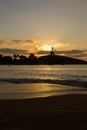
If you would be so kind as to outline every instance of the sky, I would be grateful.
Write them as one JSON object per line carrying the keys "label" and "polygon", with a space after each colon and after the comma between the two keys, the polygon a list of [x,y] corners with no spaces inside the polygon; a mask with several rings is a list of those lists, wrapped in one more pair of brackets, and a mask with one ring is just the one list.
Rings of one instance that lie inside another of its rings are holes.
{"label": "sky", "polygon": [[31,52],[36,53],[40,53],[44,54],[48,51],[50,51],[52,46],[61,54],[66,55],[76,56],[79,58],[87,59],[87,0],[0,0],[0,53],[26,53]]}

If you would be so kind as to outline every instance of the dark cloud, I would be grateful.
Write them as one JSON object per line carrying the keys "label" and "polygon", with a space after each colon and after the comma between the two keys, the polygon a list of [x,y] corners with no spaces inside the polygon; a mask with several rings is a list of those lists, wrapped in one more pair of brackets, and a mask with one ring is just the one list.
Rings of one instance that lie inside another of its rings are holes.
{"label": "dark cloud", "polygon": [[[27,39],[27,40],[23,40],[23,39],[17,39],[17,40],[15,39],[15,40],[9,40],[10,39],[4,38],[4,37],[0,37],[0,48],[5,48],[5,50],[0,50],[4,52],[6,51],[6,48],[10,48],[11,49],[15,48],[15,49],[19,49],[19,50],[28,50],[28,51],[31,51],[31,52],[36,53],[37,50],[37,51],[41,44],[41,41],[38,41],[39,40]],[[10,52],[11,50],[10,51],[8,50],[7,51],[9,51]],[[11,52],[12,53],[12,52]],[[18,53],[18,52],[17,52]]]}
{"label": "dark cloud", "polygon": [[76,55],[73,56],[77,57],[83,57],[81,58],[86,57],[87,59],[87,54],[80,54]]}
{"label": "dark cloud", "polygon": [[32,44],[30,43],[36,44],[41,42],[41,41],[30,39],[25,40],[21,39],[18,39],[12,40],[5,37],[0,37],[0,45],[7,45],[5,46],[9,45],[7,46],[11,45],[13,46],[16,45],[20,44],[18,45],[22,44],[20,45],[28,44]]}
{"label": "dark cloud", "polygon": [[20,43],[24,41],[20,40],[12,40],[12,42],[16,43]]}
{"label": "dark cloud", "polygon": [[47,54],[51,52],[48,51],[38,51],[37,54]]}
{"label": "dark cloud", "polygon": [[35,43],[35,41],[33,40],[25,40],[25,42],[31,43]]}
{"label": "dark cloud", "polygon": [[36,41],[32,40],[12,40],[12,42],[17,43],[34,43]]}
{"label": "dark cloud", "polygon": [[66,51],[58,51],[58,53],[71,54],[80,54],[85,52],[87,50],[68,50]]}
{"label": "dark cloud", "polygon": [[[60,51],[56,51],[55,49],[55,53],[60,54],[82,54],[87,52],[87,50],[70,50]],[[38,54],[48,54],[50,52],[48,51],[38,51]]]}
{"label": "dark cloud", "polygon": [[1,54],[24,54],[29,52],[27,50],[15,49],[5,48],[1,48],[0,51]]}

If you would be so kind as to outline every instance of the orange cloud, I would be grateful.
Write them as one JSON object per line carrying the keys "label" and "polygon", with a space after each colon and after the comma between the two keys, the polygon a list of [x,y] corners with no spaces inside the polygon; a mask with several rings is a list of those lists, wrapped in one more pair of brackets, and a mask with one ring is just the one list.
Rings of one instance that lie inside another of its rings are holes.
{"label": "orange cloud", "polygon": [[57,41],[51,40],[53,41],[43,41],[31,39],[24,40],[24,39],[11,40],[5,37],[0,37],[0,48],[6,48],[15,49],[28,50],[28,52],[37,53],[38,51],[42,51],[44,49],[42,48],[49,47],[54,47],[54,50],[58,51],[63,50],[70,50],[74,49],[74,44],[68,43]]}

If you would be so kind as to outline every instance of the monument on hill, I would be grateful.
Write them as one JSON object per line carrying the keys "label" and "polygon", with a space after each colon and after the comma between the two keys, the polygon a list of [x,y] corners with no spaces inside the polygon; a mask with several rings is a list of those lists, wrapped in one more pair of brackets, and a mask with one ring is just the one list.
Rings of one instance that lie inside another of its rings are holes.
{"label": "monument on hill", "polygon": [[52,47],[52,49],[50,53],[50,55],[54,55],[55,54],[54,49],[54,47]]}

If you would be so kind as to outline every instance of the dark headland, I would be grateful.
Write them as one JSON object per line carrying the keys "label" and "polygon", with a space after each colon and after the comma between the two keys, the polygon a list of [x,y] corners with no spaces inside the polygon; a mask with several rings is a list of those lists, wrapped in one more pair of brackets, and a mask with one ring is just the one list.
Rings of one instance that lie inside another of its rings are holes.
{"label": "dark headland", "polygon": [[58,55],[55,54],[53,50],[47,55],[38,57],[37,57],[32,53],[27,57],[23,55],[18,55],[14,54],[13,56],[4,56],[0,54],[0,65],[9,65],[7,64],[12,65],[42,65],[40,64],[45,65],[56,65],[60,64],[65,65],[82,64],[87,64],[87,61],[85,61],[83,60],[70,57]]}
{"label": "dark headland", "polygon": [[55,53],[53,49],[54,49],[52,46],[52,50],[49,55],[39,57],[38,60],[38,64],[50,64],[48,65],[54,64],[55,65],[60,64],[64,65],[65,64],[87,64],[87,62],[82,60],[69,57],[57,55],[55,55]]}
{"label": "dark headland", "polygon": [[45,55],[47,56],[42,56],[38,58],[38,64],[50,64],[48,65],[54,64],[55,65],[60,64],[64,65],[65,64],[87,64],[87,62],[83,60],[73,58],[64,56],[54,55]]}

